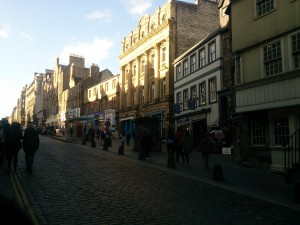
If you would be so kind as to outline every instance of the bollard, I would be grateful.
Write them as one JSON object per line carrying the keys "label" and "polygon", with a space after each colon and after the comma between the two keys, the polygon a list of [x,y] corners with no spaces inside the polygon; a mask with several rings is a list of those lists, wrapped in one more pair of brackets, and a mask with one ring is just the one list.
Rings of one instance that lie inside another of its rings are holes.
{"label": "bollard", "polygon": [[123,155],[124,155],[124,146],[119,146],[118,154]]}
{"label": "bollard", "polygon": [[223,175],[222,166],[218,164],[216,164],[215,166],[214,164],[213,171],[213,179],[219,181],[223,181],[224,179]]}
{"label": "bollard", "polygon": [[175,157],[172,155],[168,155],[168,158],[167,167],[171,168],[175,168],[176,167],[175,162]]}
{"label": "bollard", "polygon": [[145,154],[142,150],[139,151],[139,155],[138,159],[141,160],[145,160],[146,159]]}
{"label": "bollard", "polygon": [[91,142],[91,147],[95,147],[94,148],[96,147],[96,143],[93,139]]}

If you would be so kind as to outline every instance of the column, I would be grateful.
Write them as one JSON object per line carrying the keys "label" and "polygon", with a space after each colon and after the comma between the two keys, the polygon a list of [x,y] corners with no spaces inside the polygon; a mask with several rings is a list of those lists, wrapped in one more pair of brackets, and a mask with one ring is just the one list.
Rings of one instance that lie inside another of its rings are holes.
{"label": "column", "polygon": [[169,96],[170,94],[170,82],[171,84],[170,77],[170,69],[171,69],[170,67],[172,66],[169,61],[170,57],[169,59],[169,47],[170,49],[169,42],[169,38],[168,38],[164,41],[166,41],[166,46],[165,44],[166,48],[166,61],[165,59],[166,66],[168,69],[168,70],[165,75],[166,83],[166,96]]}
{"label": "column", "polygon": [[120,80],[119,78],[120,83],[119,86],[120,84],[119,97],[119,103],[120,109],[124,109],[125,108],[124,101],[125,94],[124,91],[125,75],[124,71],[124,67],[121,67],[120,70]]}
{"label": "column", "polygon": [[136,59],[136,87],[135,87],[134,106],[136,105],[140,105],[140,59],[138,56]]}
{"label": "column", "polygon": [[155,49],[155,60],[154,77],[155,93],[155,98],[153,99],[160,99],[160,44],[156,44]]}
{"label": "column", "polygon": [[149,51],[147,51],[144,53],[145,57],[145,65],[144,82],[144,98],[145,104],[149,104],[149,76]]}
{"label": "column", "polygon": [[131,107],[133,106],[132,89],[132,62],[129,62],[128,65],[128,72],[127,76],[128,80],[127,93],[127,107]]}

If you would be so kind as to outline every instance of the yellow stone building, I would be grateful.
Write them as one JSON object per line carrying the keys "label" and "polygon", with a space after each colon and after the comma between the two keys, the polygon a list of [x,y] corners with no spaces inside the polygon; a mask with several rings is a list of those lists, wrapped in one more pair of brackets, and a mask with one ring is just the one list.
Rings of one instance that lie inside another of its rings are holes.
{"label": "yellow stone building", "polygon": [[219,26],[219,16],[218,5],[216,1],[207,1],[201,0],[194,3],[188,3],[180,1],[168,0],[165,4],[158,8],[153,15],[146,15],[141,18],[136,28],[123,40],[120,57],[120,107],[118,113],[118,117],[121,131],[129,132],[133,135],[134,127],[134,119],[141,117],[156,117],[161,121],[159,128],[161,137],[165,138],[165,133],[169,125],[174,123],[173,113],[174,93],[174,74],[173,63],[174,59],[180,55]]}

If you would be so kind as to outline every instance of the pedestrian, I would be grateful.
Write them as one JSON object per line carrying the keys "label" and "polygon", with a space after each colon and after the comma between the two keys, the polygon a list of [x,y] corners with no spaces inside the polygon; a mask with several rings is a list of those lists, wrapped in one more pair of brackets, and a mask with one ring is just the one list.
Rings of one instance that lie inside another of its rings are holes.
{"label": "pedestrian", "polygon": [[129,130],[126,134],[126,140],[127,146],[129,146],[130,138],[131,136]]}
{"label": "pedestrian", "polygon": [[0,127],[0,169],[1,167],[5,157],[5,144],[4,146],[5,137],[10,128],[10,125],[6,119],[2,119],[0,122],[1,126]]}
{"label": "pedestrian", "polygon": [[23,150],[25,154],[26,169],[27,173],[28,171],[31,175],[32,171],[33,164],[35,153],[38,150],[40,142],[38,133],[31,123],[30,122],[24,132],[23,143]]}
{"label": "pedestrian", "polygon": [[174,152],[174,145],[175,133],[173,128],[171,127],[168,128],[167,141],[167,152],[170,156],[172,154],[173,156]]}
{"label": "pedestrian", "polygon": [[5,153],[4,144],[4,140],[5,136],[4,135],[4,131],[2,125],[0,127],[0,168],[1,168],[4,158],[4,154],[5,156],[4,151]]}
{"label": "pedestrian", "polygon": [[183,139],[182,157],[183,163],[186,163],[187,166],[189,166],[189,161],[190,157],[189,156],[192,150],[193,146],[193,142],[191,136],[190,138],[190,134],[188,130],[186,130]]}
{"label": "pedestrian", "polygon": [[204,161],[205,167],[209,167],[209,156],[212,151],[213,151],[214,147],[214,143],[212,139],[207,132],[205,132],[202,138],[200,143],[199,150],[200,151],[202,152],[202,156]]}
{"label": "pedestrian", "polygon": [[13,160],[14,171],[15,170],[17,169],[18,159],[18,155],[19,151],[22,147],[22,142],[23,136],[20,123],[16,122],[12,122],[11,126],[5,137],[4,144],[5,148],[5,152],[8,163],[7,173],[10,174],[11,172],[11,166]]}
{"label": "pedestrian", "polygon": [[103,129],[101,129],[101,135],[100,133],[101,143],[99,144],[104,144],[105,137],[105,133]]}
{"label": "pedestrian", "polygon": [[125,133],[126,132],[122,132],[119,138],[120,143],[119,148],[118,154],[122,154],[123,156],[124,152],[124,147],[126,138],[124,137],[126,136]]}
{"label": "pedestrian", "polygon": [[148,130],[145,130],[142,135],[140,144],[142,149],[143,149],[146,159],[149,160],[150,156],[151,147],[153,142],[152,137],[152,136]]}
{"label": "pedestrian", "polygon": [[97,144],[100,144],[100,141],[101,129],[98,127],[96,131],[96,136]]}
{"label": "pedestrian", "polygon": [[175,132],[174,148],[176,156],[176,162],[179,163],[180,154],[182,154],[183,144],[183,136],[184,138],[183,128],[181,127],[177,127],[176,134]]}

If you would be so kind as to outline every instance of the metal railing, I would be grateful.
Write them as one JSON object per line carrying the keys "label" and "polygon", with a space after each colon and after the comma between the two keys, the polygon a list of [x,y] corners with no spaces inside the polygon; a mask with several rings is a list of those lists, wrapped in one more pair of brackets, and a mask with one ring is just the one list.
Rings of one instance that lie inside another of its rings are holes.
{"label": "metal railing", "polygon": [[284,146],[284,159],[285,165],[284,163],[285,169],[285,175],[287,179],[287,182],[292,182],[293,178],[294,171],[297,169],[295,165],[299,165],[300,161],[300,129],[299,129],[296,131],[291,135],[289,137],[286,144]]}

